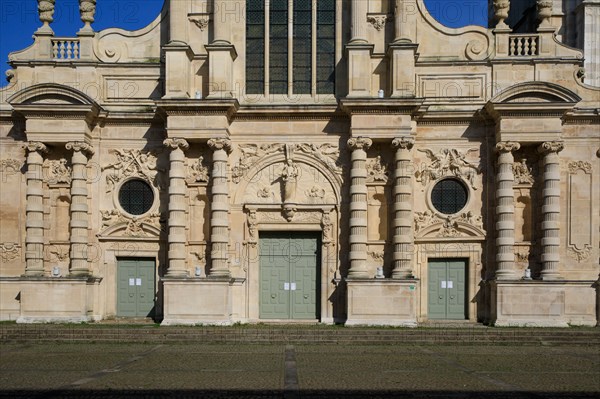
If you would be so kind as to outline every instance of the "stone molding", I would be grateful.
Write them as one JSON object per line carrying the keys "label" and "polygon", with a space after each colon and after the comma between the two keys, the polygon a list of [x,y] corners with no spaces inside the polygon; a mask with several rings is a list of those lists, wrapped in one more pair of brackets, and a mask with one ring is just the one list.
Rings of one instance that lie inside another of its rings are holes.
{"label": "stone molding", "polygon": [[0,260],[7,263],[12,261],[16,259],[20,256],[21,245],[17,243],[8,242],[0,243]]}
{"label": "stone molding", "polygon": [[112,192],[117,184],[128,178],[135,177],[141,178],[147,181],[156,187],[162,186],[162,182],[158,176],[158,172],[165,172],[158,168],[156,154],[152,151],[144,151],[137,149],[114,149],[113,152],[117,159],[116,162],[106,164],[102,167],[102,171],[107,170],[113,171],[106,174],[106,182],[107,186],[106,191],[108,193]]}
{"label": "stone molding", "polygon": [[454,148],[450,149],[445,148],[441,150],[436,154],[430,149],[418,149],[418,151],[426,153],[429,159],[428,163],[422,162],[415,173],[416,181],[421,182],[423,187],[426,187],[430,182],[435,181],[443,177],[452,176],[460,178],[468,183],[474,191],[478,189],[475,183],[475,176],[482,172],[479,167],[466,159],[468,153],[478,151],[474,149],[467,150],[466,154]]}

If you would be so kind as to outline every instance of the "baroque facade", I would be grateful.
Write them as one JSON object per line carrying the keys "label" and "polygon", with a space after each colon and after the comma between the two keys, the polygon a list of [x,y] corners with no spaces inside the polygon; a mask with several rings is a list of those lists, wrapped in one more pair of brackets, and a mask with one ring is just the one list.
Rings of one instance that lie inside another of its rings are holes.
{"label": "baroque facade", "polygon": [[41,25],[30,47],[10,54],[9,84],[0,90],[0,319],[22,322],[91,321],[121,317],[152,317],[166,325],[280,321],[415,326],[423,322],[449,319],[500,325],[596,325],[599,318],[600,196],[600,1],[535,1],[525,11],[509,0],[490,1],[491,27],[446,28],[430,16],[422,0],[167,0],[160,15],[148,27],[132,32],[119,29],[92,30],[96,0],[79,0],[83,26],[75,37],[56,37],[51,29],[55,0],[38,0]]}

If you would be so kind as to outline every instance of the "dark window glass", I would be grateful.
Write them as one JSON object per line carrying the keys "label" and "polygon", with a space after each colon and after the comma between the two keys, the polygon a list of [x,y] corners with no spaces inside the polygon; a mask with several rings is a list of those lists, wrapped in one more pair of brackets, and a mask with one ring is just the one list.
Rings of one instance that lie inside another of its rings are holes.
{"label": "dark window glass", "polygon": [[263,0],[248,0],[246,6],[247,21],[246,22],[246,93],[251,94],[260,94],[264,93],[264,73],[265,39],[264,35],[265,29],[265,12]]}
{"label": "dark window glass", "polygon": [[269,25],[270,27],[270,52],[269,61],[270,65],[269,74],[270,76],[269,89],[270,94],[288,94],[288,0],[271,0],[270,5]]}
{"label": "dark window glass", "polygon": [[149,211],[154,201],[154,192],[148,183],[142,180],[137,179],[128,181],[121,186],[119,193],[119,202],[122,208],[128,213],[132,215],[141,215]]}
{"label": "dark window glass", "polygon": [[466,187],[460,182],[454,179],[446,179],[437,183],[432,190],[431,199],[432,203],[436,210],[444,214],[454,214],[463,209],[467,202],[468,194]]}
{"label": "dark window glass", "polygon": [[335,0],[320,0],[317,4],[317,47],[316,51],[317,57],[317,94],[334,94],[335,88]]}
{"label": "dark window glass", "polygon": [[311,94],[311,85],[312,23],[312,0],[294,0],[294,4],[293,55],[293,94]]}

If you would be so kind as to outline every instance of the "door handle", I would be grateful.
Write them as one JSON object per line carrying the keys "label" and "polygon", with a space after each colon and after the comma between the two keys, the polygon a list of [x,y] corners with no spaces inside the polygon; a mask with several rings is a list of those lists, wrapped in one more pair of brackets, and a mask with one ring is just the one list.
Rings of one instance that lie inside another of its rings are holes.
{"label": "door handle", "polygon": [[439,299],[443,299],[443,296],[441,295],[440,294]]}
{"label": "door handle", "polygon": [[135,296],[133,295],[135,294],[131,293],[128,295],[132,298]]}
{"label": "door handle", "polygon": [[277,298],[276,297],[276,294],[272,294],[271,297],[273,299]]}
{"label": "door handle", "polygon": [[454,299],[454,296],[450,296],[450,299]]}
{"label": "door handle", "polygon": [[309,296],[306,294],[304,295],[304,299],[308,299]]}

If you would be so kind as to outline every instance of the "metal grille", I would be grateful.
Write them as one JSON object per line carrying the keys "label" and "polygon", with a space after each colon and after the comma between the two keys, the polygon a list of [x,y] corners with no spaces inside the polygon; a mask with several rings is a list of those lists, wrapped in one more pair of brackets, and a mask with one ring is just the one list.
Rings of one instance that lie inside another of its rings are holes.
{"label": "metal grille", "polygon": [[131,215],[141,215],[149,211],[154,201],[154,192],[148,183],[142,180],[131,180],[123,184],[119,192],[119,202],[122,208]]}
{"label": "metal grille", "polygon": [[444,214],[454,214],[463,209],[467,202],[468,194],[466,187],[461,183],[454,179],[446,179],[437,183],[432,190],[431,199],[432,203],[436,210]]}

